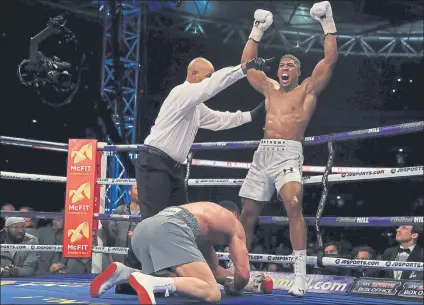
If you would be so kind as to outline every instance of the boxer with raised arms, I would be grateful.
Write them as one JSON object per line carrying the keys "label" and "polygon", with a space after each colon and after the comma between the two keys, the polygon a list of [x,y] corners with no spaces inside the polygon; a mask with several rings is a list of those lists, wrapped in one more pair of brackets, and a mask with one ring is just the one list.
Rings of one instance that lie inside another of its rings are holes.
{"label": "boxer with raised arms", "polygon": [[[264,203],[268,202],[276,189],[284,204],[289,220],[290,238],[295,258],[294,269],[295,276],[294,284],[288,293],[295,296],[303,296],[307,290],[306,267],[306,227],[302,212],[303,187],[302,180],[303,151],[302,142],[306,128],[314,112],[319,94],[323,91],[329,81],[338,58],[337,46],[335,34],[336,28],[333,18],[331,4],[327,1],[314,4],[310,11],[310,16],[321,23],[325,34],[324,47],[324,57],[316,66],[311,76],[307,78],[299,85],[299,78],[301,74],[301,63],[295,56],[287,54],[281,57],[277,71],[278,82],[269,78],[261,71],[247,71],[247,78],[252,87],[265,96],[266,121],[264,137],[253,157],[252,164],[238,195],[242,198],[243,207],[240,220],[245,229],[248,250],[251,244],[254,226],[263,208]],[[255,20],[251,34],[243,52],[241,62],[246,62],[258,56],[258,45],[265,31],[271,26],[273,19],[272,13],[264,10],[257,10],[254,15]]]}

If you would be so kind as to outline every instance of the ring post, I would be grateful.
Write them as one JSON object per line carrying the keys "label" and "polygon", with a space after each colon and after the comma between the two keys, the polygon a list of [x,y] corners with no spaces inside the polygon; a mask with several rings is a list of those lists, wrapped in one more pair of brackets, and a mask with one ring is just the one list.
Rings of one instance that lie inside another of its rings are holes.
{"label": "ring post", "polygon": [[[92,263],[91,274],[100,274],[103,270],[103,253],[92,253]],[[95,213],[105,213],[106,187],[106,185],[96,185],[99,189],[99,201],[96,208],[94,210]],[[107,169],[108,153],[104,151],[98,152],[100,158],[98,176],[98,178],[106,178],[107,174]],[[93,244],[96,246],[103,247],[103,241],[99,235],[99,233],[103,230],[101,221],[95,218],[93,225],[93,229],[97,230],[96,234],[93,234]],[[97,145],[98,149],[107,144],[102,142]]]}
{"label": "ring post", "polygon": [[333,164],[335,151],[333,145],[333,136],[329,134],[327,143],[329,152],[329,155],[327,163],[326,168],[322,177],[322,181],[323,189],[321,196],[316,214],[315,221],[315,226],[317,237],[318,245],[317,266],[323,268],[324,266],[321,259],[324,257],[323,241],[322,234],[320,230],[320,223],[323,212],[326,204],[329,191],[328,182],[328,176],[331,171]]}
{"label": "ring post", "polygon": [[64,223],[63,257],[68,258],[92,258],[93,236],[93,229],[97,228],[94,219],[95,209],[98,209],[99,201],[99,188],[96,182],[99,166],[100,159],[100,154],[97,150],[97,140],[81,139],[70,139],[68,149],[69,149],[68,156],[66,184],[66,193]]}

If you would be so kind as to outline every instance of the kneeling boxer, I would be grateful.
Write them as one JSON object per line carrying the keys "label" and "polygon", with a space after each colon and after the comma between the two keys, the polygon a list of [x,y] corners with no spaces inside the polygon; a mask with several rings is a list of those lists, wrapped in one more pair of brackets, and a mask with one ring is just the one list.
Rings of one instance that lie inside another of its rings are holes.
{"label": "kneeling boxer", "polygon": [[[128,282],[137,293],[140,304],[156,304],[154,293],[164,292],[166,296],[173,293],[177,293],[206,302],[215,303],[220,301],[221,295],[218,283],[222,284],[228,294],[237,295],[244,291],[271,293],[273,286],[272,280],[264,275],[257,276],[250,279],[250,269],[244,229],[238,219],[239,209],[234,203],[224,202],[220,205],[209,202],[198,202],[175,207],[168,207],[157,214],[140,222],[134,230],[131,241],[134,254],[143,266],[143,271],[136,270],[119,263],[113,263],[101,274],[93,280],[90,286],[90,296],[98,297],[116,284]],[[219,266],[218,259],[213,246],[228,244],[230,253],[234,266],[234,273]]]}

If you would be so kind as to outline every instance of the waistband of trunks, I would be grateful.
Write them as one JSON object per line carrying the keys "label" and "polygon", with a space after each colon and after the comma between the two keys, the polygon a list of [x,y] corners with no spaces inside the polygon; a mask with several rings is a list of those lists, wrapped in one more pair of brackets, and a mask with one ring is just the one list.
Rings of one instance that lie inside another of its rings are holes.
{"label": "waistband of trunks", "polygon": [[184,208],[176,206],[173,206],[166,208],[157,214],[159,215],[170,216],[180,220],[186,223],[188,227],[192,230],[193,233],[195,238],[198,236],[199,232],[199,226],[198,222],[196,218],[191,212]]}
{"label": "waistband of trunks", "polygon": [[298,152],[303,152],[303,147],[301,142],[292,140],[276,139],[262,139],[259,145],[258,150],[267,151],[291,150],[300,151]]}

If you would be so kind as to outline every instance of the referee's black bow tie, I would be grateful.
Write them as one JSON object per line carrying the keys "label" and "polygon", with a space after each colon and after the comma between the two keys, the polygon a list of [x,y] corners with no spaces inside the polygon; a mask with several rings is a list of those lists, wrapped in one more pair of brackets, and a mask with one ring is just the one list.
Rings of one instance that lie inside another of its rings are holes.
{"label": "referee's black bow tie", "polygon": [[405,249],[401,248],[398,248],[398,253],[404,253],[402,252],[409,254],[411,253],[411,250],[409,248]]}

